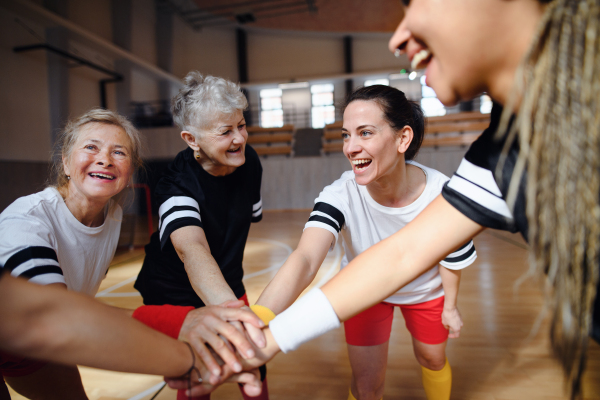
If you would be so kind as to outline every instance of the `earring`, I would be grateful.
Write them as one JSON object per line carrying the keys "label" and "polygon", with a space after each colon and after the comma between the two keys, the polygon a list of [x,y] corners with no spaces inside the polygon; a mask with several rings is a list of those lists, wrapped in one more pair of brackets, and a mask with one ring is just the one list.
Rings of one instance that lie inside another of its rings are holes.
{"label": "earring", "polygon": [[401,50],[400,49],[396,49],[394,52],[394,56],[397,58],[400,57],[401,53]]}
{"label": "earring", "polygon": [[196,154],[195,157],[197,160],[200,159],[200,154]]}
{"label": "earring", "polygon": [[69,180],[72,178],[68,175],[67,174],[67,179]]}

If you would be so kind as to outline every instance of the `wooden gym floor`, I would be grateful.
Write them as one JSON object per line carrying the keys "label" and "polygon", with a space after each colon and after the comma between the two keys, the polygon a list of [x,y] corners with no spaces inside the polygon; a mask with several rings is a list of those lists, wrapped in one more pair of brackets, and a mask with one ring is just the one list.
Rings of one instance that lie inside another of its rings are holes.
{"label": "wooden gym floor", "polygon": [[[516,289],[514,284],[526,272],[527,248],[520,236],[487,229],[475,239],[478,259],[474,265],[464,270],[459,298],[459,307],[463,315],[464,325],[460,338],[449,341],[447,355],[453,369],[453,384],[452,399],[507,400],[565,399],[561,370],[548,351],[547,321],[543,321],[538,332],[531,331],[542,309],[543,298],[536,282],[529,278]],[[270,396],[272,400],[346,400],[351,375],[342,328],[304,345],[292,354],[281,354],[268,364]],[[291,212],[265,212],[262,223],[252,225],[244,259],[245,283],[250,303],[255,302],[262,290],[297,244],[309,211]],[[399,312],[395,316],[391,340],[384,398],[409,400],[426,399],[421,383],[420,369],[412,353],[410,337]],[[83,382],[90,400],[150,399],[160,387],[162,377],[110,372],[81,367]],[[98,299],[114,306],[134,308],[142,304],[141,298],[132,286],[143,259],[143,248],[117,254],[99,292]],[[593,341],[588,351],[587,371],[583,383],[584,399],[600,399],[600,346]],[[313,285],[321,285],[339,270],[342,251],[339,245],[326,259]],[[213,399],[241,399],[237,385],[225,384],[212,394]],[[156,399],[175,399],[175,392],[165,387]],[[12,392],[13,399],[23,399]]]}

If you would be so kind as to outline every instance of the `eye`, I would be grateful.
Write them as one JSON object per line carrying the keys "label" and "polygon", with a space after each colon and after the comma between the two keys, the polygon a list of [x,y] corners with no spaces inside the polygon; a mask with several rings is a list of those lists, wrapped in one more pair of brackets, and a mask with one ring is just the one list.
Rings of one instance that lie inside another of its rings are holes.
{"label": "eye", "polygon": [[231,133],[233,131],[231,130],[227,130],[223,132],[222,135],[227,135]]}
{"label": "eye", "polygon": [[98,148],[96,146],[91,144],[88,144],[84,146],[84,149],[90,150],[94,150]]}
{"label": "eye", "polygon": [[246,126],[246,124],[242,124],[238,126],[238,129],[241,130],[245,128]]}
{"label": "eye", "polygon": [[408,7],[410,4],[410,0],[401,0],[402,4],[406,7]]}
{"label": "eye", "polygon": [[117,149],[114,153],[117,155],[123,156],[127,156],[127,155],[124,151],[118,150]]}
{"label": "eye", "polygon": [[367,130],[364,130],[360,132],[360,135],[363,136],[363,137],[372,135],[372,132]]}
{"label": "eye", "polygon": [[345,140],[349,138],[349,134],[346,132],[342,132],[341,136],[343,140]]}

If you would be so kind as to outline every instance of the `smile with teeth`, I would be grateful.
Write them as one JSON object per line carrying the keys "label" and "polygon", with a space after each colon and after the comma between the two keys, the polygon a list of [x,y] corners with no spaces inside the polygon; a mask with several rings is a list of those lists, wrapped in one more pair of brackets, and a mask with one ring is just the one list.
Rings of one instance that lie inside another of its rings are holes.
{"label": "smile with teeth", "polygon": [[99,173],[90,173],[89,175],[96,178],[106,179],[110,180],[114,180],[115,178],[115,177],[110,175]]}
{"label": "smile with teeth", "polygon": [[425,67],[429,58],[431,57],[431,52],[427,49],[423,49],[416,54],[415,54],[411,62],[411,67],[413,70]]}
{"label": "smile with teeth", "polygon": [[233,153],[238,151],[242,148],[241,147],[240,145],[239,147],[235,149],[227,150],[227,152]]}
{"label": "smile with teeth", "polygon": [[372,161],[373,160],[367,159],[358,159],[356,160],[351,160],[352,165],[354,166],[355,170],[360,171],[365,169],[369,166]]}

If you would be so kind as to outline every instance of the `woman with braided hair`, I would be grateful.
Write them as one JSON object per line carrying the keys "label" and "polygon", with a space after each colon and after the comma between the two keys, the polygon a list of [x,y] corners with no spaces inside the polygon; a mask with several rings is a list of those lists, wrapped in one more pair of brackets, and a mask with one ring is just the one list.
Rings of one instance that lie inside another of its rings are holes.
{"label": "woman with braided hair", "polygon": [[290,351],[377,303],[407,284],[487,227],[521,232],[531,245],[531,268],[544,280],[551,317],[550,331],[552,346],[564,369],[572,398],[579,396],[589,335],[600,340],[600,306],[598,298],[600,210],[600,0],[404,0],[405,16],[389,43],[390,50],[398,55],[406,52],[414,68],[425,68],[426,84],[433,88],[442,103],[452,105],[487,92],[495,101],[491,125],[470,148],[456,173],[444,187],[441,194],[410,223],[398,232],[361,253],[321,289],[314,289],[270,322],[266,347],[261,354],[263,360],[273,356],[277,350]]}

